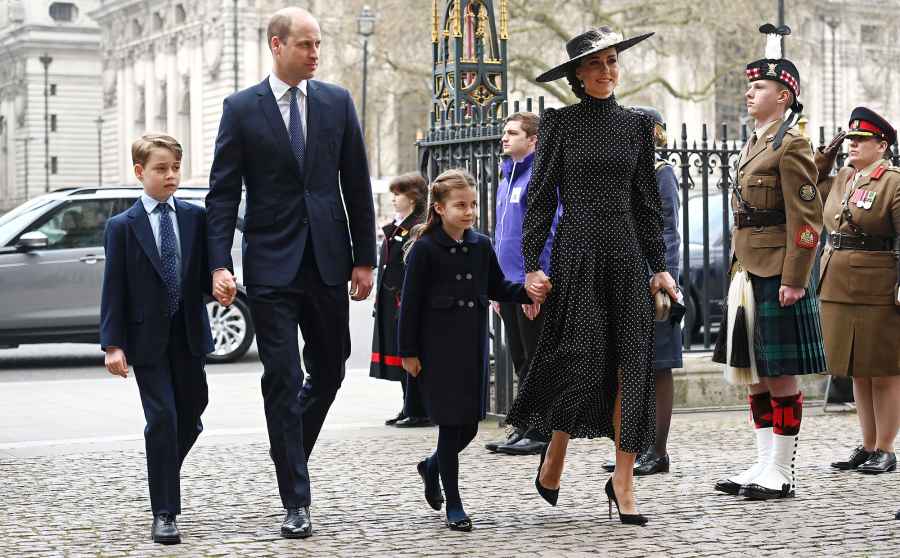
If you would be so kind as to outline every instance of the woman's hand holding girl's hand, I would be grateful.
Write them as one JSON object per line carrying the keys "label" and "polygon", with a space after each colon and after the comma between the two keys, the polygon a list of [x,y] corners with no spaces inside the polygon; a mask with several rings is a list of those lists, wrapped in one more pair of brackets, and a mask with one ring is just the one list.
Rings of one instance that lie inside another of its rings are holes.
{"label": "woman's hand holding girl's hand", "polygon": [[548,294],[552,289],[552,284],[549,279],[542,270],[526,274],[525,285],[526,292],[531,300],[536,303],[544,303]]}
{"label": "woman's hand holding girl's hand", "polygon": [[671,275],[666,271],[654,274],[650,282],[650,291],[651,295],[655,295],[660,290],[665,290],[673,300],[677,300],[677,284]]}
{"label": "woman's hand holding girl's hand", "polygon": [[418,376],[422,368],[421,363],[418,357],[402,357],[401,362],[402,368],[407,372],[414,377]]}
{"label": "woman's hand holding girl's hand", "polygon": [[529,320],[533,320],[539,315],[540,311],[541,303],[534,303],[530,305],[522,305],[522,309],[526,316]]}

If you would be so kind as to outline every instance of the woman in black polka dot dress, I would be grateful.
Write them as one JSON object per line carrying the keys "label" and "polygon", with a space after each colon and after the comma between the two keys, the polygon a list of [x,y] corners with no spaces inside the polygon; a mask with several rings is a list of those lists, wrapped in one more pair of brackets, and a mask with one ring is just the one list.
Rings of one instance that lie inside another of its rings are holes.
{"label": "woman in black polka dot dress", "polygon": [[[528,374],[506,421],[520,428],[534,428],[552,438],[534,483],[543,497],[555,506],[569,437],[608,437],[617,441],[615,473],[605,488],[611,502],[617,502],[622,522],[644,524],[647,519],[636,513],[632,472],[636,454],[651,444],[654,436],[653,315],[652,293],[663,288],[675,297],[675,282],[666,270],[662,214],[654,167],[653,122],[647,117],[619,106],[613,94],[618,78],[618,53],[651,35],[627,39],[605,27],[579,35],[566,44],[570,60],[538,77],[539,82],[566,77],[582,102],[559,110],[546,110],[542,120],[523,230],[523,250],[529,287],[546,281],[538,262],[556,207],[558,186],[564,209],[552,251],[553,289],[545,305],[546,319]],[[654,274],[648,289],[646,270],[649,266]]]}

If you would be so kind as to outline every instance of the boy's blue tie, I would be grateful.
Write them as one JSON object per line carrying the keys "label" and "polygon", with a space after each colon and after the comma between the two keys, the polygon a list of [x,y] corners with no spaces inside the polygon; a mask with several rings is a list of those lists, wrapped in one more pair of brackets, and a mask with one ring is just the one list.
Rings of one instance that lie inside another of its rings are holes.
{"label": "boy's blue tie", "polygon": [[168,293],[168,310],[169,316],[173,316],[178,309],[180,301],[180,276],[178,265],[176,239],[172,221],[169,214],[170,208],[167,204],[161,203],[156,206],[160,216],[160,254],[162,265],[163,277]]}
{"label": "boy's blue tie", "polygon": [[303,174],[304,164],[305,139],[303,133],[303,126],[297,101],[298,87],[291,87],[289,90],[291,94],[289,118],[289,131],[292,150],[297,160],[299,170],[301,175]]}

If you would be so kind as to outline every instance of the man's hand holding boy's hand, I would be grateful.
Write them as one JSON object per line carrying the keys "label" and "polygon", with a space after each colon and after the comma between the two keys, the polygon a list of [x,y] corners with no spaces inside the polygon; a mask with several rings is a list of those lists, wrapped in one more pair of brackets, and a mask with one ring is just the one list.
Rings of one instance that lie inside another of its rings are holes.
{"label": "man's hand holding boy's hand", "polygon": [[128,366],[124,352],[122,349],[115,347],[109,347],[106,349],[105,364],[106,368],[111,374],[127,378],[128,374]]}
{"label": "man's hand holding boy's hand", "polygon": [[228,269],[218,269],[213,274],[212,282],[213,286],[213,295],[219,303],[225,306],[230,306],[233,302],[237,293],[236,283],[232,274]]}
{"label": "man's hand holding boy's hand", "polygon": [[420,361],[418,357],[401,357],[401,363],[404,370],[414,377],[418,376],[422,369]]}

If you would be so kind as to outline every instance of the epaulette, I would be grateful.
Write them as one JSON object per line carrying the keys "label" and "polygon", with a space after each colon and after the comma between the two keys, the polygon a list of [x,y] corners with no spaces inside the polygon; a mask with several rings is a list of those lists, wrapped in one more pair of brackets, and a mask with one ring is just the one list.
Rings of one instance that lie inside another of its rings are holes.
{"label": "epaulette", "polygon": [[802,134],[798,126],[794,126],[790,128],[785,132],[785,133],[790,135],[799,137],[803,135]]}
{"label": "epaulette", "polygon": [[880,165],[872,172],[870,176],[871,180],[877,180],[881,178],[886,172],[890,171],[900,173],[900,167],[893,166],[889,164],[885,163]]}

